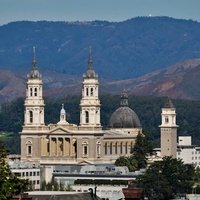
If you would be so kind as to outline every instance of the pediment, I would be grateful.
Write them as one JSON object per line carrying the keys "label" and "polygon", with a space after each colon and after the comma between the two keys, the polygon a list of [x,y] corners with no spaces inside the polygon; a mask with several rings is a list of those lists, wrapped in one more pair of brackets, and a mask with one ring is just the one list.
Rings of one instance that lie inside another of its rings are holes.
{"label": "pediment", "polygon": [[57,127],[55,128],[50,131],[50,134],[70,134],[72,133],[68,130],[62,127]]}

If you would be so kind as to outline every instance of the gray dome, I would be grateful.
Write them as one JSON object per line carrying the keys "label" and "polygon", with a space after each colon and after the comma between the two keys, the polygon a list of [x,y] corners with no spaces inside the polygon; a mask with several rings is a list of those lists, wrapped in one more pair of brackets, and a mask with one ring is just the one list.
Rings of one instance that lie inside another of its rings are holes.
{"label": "gray dome", "polygon": [[140,128],[141,126],[140,121],[137,115],[132,109],[128,107],[128,98],[127,94],[124,93],[121,97],[121,101],[120,106],[111,116],[110,120],[109,125],[111,128]]}

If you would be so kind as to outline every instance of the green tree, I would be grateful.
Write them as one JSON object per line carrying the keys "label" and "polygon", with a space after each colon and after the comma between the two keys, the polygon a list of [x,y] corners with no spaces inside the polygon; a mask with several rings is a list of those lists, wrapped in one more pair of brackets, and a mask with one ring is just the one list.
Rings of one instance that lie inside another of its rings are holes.
{"label": "green tree", "polygon": [[130,172],[131,170],[131,172],[136,170],[138,168],[137,166],[137,162],[134,158],[133,156],[128,157],[124,156],[120,156],[115,162],[115,165],[118,166],[127,166],[129,170]]}
{"label": "green tree", "polygon": [[170,157],[164,157],[162,161],[157,161],[150,165],[148,169],[147,169],[145,173],[137,178],[137,182],[140,187],[144,189],[144,194],[148,197],[150,198],[155,197],[159,199],[170,199],[181,194],[187,193],[192,191],[192,187],[194,183],[195,171],[193,166],[191,165],[185,164],[184,165],[182,160],[178,160],[174,158]]}
{"label": "green tree", "polygon": [[143,130],[143,132],[142,134],[140,133],[137,135],[135,144],[133,148],[132,153],[134,158],[137,162],[138,169],[145,168],[147,165],[147,156],[152,153],[152,144],[150,140],[150,136],[149,132]]}
{"label": "green tree", "polygon": [[28,189],[28,180],[22,180],[16,177],[11,171],[6,161],[7,152],[4,147],[1,146],[0,149],[0,199],[2,200],[6,200],[12,197],[12,195],[18,194]]}

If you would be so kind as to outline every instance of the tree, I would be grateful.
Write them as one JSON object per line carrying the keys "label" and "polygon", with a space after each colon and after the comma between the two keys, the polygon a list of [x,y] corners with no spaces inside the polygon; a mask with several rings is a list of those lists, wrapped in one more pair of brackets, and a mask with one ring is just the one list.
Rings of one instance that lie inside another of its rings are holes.
{"label": "tree", "polygon": [[144,194],[149,198],[156,197],[159,199],[169,199],[173,198],[177,195],[187,193],[192,191],[192,188],[194,181],[195,174],[194,165],[185,164],[184,165],[182,160],[178,160],[174,158],[170,157],[164,157],[162,161],[157,161],[151,164],[144,174],[138,177],[137,180],[138,185],[144,190]]}
{"label": "tree", "polygon": [[152,153],[152,145],[150,141],[150,137],[148,132],[147,131],[143,131],[143,134],[139,133],[136,138],[136,141],[132,151],[134,159],[138,162],[137,163],[138,169],[145,168],[147,165],[147,156]]}
{"label": "tree", "polygon": [[150,135],[147,131],[143,131],[143,134],[139,133],[136,138],[136,141],[133,149],[132,150],[132,155],[128,157],[126,156],[121,156],[116,160],[115,165],[118,166],[127,166],[129,170],[130,171],[134,171],[139,169],[144,168],[147,166],[147,156],[152,153],[152,144],[150,140]]}
{"label": "tree", "polygon": [[22,180],[16,177],[10,170],[8,165],[6,161],[7,152],[4,147],[0,146],[0,199],[2,200],[6,200],[12,197],[12,195],[18,194],[28,189],[29,183],[28,185],[28,180]]}
{"label": "tree", "polygon": [[136,170],[137,168],[137,162],[133,157],[133,156],[128,157],[124,156],[120,156],[115,162],[115,165],[118,166],[127,166],[129,170],[130,172],[131,170],[131,172]]}

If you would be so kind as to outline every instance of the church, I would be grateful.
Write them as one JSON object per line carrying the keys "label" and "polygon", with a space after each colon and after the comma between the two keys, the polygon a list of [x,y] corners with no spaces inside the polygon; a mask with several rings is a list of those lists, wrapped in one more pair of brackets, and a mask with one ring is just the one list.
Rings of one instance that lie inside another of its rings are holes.
{"label": "church", "polygon": [[21,160],[24,161],[38,162],[41,164],[91,164],[114,163],[119,156],[129,156],[134,145],[137,135],[143,131],[137,114],[128,106],[128,97],[126,93],[122,93],[120,105],[112,115],[111,115],[109,123],[109,129],[104,129],[101,125],[100,116],[101,104],[99,98],[99,85],[98,76],[94,70],[93,65],[93,60],[91,52],[89,52],[88,61],[88,65],[84,74],[83,73],[82,90],[82,94],[80,102],[80,124],[70,124],[67,120],[64,105],[61,105],[60,118],[56,124],[45,124],[44,114],[45,110],[45,104],[43,96],[43,83],[42,76],[38,69],[35,53],[35,48],[33,54],[32,67],[30,72],[27,76],[27,80],[26,95],[24,105],[24,124],[22,128],[21,137]]}

